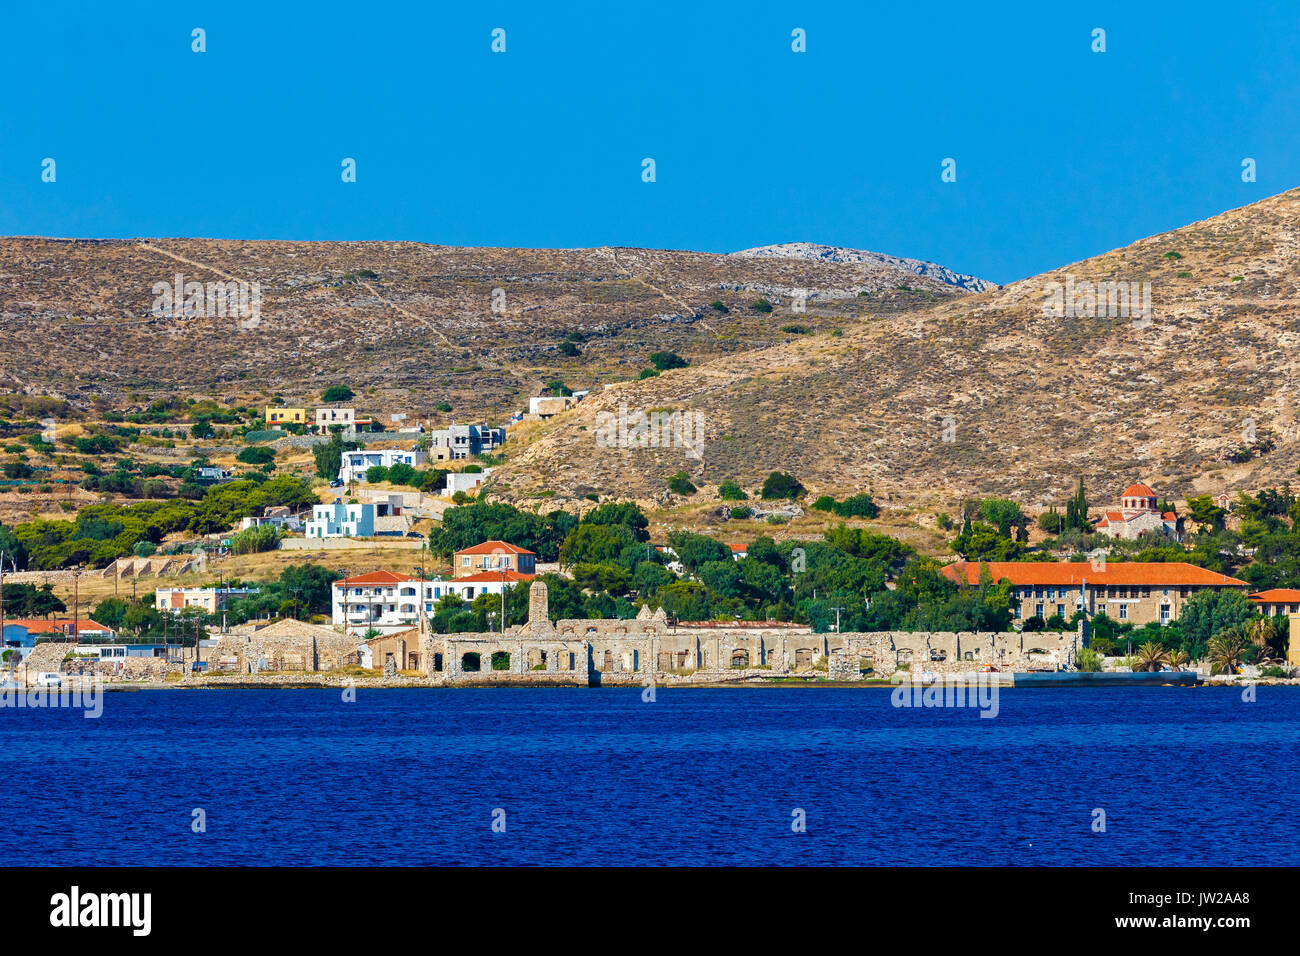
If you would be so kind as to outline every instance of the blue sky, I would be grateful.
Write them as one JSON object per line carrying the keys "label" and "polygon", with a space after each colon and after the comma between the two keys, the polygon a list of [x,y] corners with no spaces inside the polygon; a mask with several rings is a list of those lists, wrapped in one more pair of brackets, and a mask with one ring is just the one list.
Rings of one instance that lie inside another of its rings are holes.
{"label": "blue sky", "polygon": [[[336,4],[324,0],[290,13],[271,3],[7,4],[0,27],[0,234],[94,237],[185,236],[314,240],[408,240],[457,245],[560,247],[615,245],[727,251],[783,241],[814,241],[919,258],[1002,282],[1045,271],[1300,185],[1300,4],[1106,4],[682,3],[658,0],[643,4]],[[491,30],[506,29],[506,53],[491,53]],[[194,27],[206,30],[207,53],[190,51]],[[1241,182],[1244,157],[1257,160],[1257,182]],[[941,162],[956,159],[957,182],[941,183]],[[340,180],[345,156],[357,160],[357,182]],[[790,50],[794,28],[806,30],[807,53]],[[1096,27],[1106,29],[1106,53],[1090,51]],[[56,160],[56,182],[40,181],[45,157]],[[645,157],[656,160],[656,183],[641,181]]]}

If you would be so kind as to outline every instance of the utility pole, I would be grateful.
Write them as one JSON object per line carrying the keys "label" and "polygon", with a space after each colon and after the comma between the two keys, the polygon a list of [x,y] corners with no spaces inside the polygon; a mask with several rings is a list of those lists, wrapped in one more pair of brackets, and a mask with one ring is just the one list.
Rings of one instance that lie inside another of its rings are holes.
{"label": "utility pole", "polygon": [[[4,645],[3,637],[4,633],[4,605],[3,598],[4,576],[4,562],[7,555],[4,551],[0,551],[0,648]],[[14,566],[15,572],[17,571],[15,562]]]}
{"label": "utility pole", "polygon": [[506,628],[506,573],[507,569],[506,558],[502,557],[498,569],[501,575],[502,580],[501,599],[501,633],[504,639]]}
{"label": "utility pole", "polygon": [[834,607],[829,609],[836,612],[836,633],[840,634],[840,615],[844,608],[842,607]]}
{"label": "utility pole", "polygon": [[79,565],[72,569],[74,580],[74,606],[72,620],[72,632],[73,644],[77,643],[78,638],[79,594],[79,578],[82,572],[83,568]]}

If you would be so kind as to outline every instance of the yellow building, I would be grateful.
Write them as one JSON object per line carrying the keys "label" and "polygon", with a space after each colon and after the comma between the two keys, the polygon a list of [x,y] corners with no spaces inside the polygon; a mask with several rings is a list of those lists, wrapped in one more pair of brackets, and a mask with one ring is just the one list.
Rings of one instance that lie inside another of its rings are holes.
{"label": "yellow building", "polygon": [[303,408],[281,408],[265,407],[265,420],[268,425],[295,424],[304,425],[307,420],[307,410]]}
{"label": "yellow building", "polygon": [[1300,617],[1294,616],[1289,618],[1289,637],[1287,657],[1288,663],[1294,666],[1300,666]]}

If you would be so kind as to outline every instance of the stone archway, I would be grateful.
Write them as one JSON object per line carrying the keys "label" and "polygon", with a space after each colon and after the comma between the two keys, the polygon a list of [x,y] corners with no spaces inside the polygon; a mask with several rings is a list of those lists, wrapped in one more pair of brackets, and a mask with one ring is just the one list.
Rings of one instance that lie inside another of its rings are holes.
{"label": "stone archway", "polygon": [[461,659],[461,670],[464,672],[479,672],[481,668],[481,659],[479,654],[475,652],[466,652]]}

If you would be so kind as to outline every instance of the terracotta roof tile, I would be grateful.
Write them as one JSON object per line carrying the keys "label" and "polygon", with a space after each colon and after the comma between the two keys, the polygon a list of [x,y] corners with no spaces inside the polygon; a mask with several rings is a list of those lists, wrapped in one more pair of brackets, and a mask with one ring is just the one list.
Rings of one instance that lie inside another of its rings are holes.
{"label": "terracotta roof tile", "polygon": [[960,581],[963,568],[967,583],[978,584],[982,567],[988,567],[995,581],[1008,578],[1014,586],[1077,586],[1085,580],[1091,585],[1126,586],[1223,586],[1246,587],[1249,583],[1186,563],[1176,562],[1129,562],[1107,561],[1102,569],[1095,569],[1090,562],[960,562],[943,567],[942,572],[953,581]]}
{"label": "terracotta roof tile", "polygon": [[1300,603],[1300,589],[1279,588],[1266,590],[1249,595],[1250,600],[1260,603]]}
{"label": "terracotta roof tile", "polygon": [[515,546],[505,541],[495,540],[481,543],[472,547],[455,552],[456,555],[470,554],[535,554],[535,552]]}

